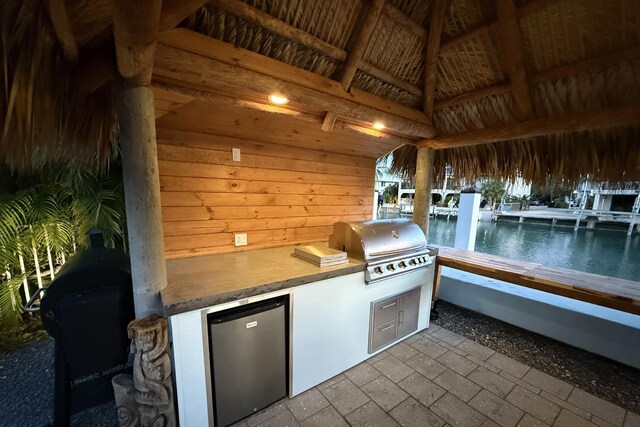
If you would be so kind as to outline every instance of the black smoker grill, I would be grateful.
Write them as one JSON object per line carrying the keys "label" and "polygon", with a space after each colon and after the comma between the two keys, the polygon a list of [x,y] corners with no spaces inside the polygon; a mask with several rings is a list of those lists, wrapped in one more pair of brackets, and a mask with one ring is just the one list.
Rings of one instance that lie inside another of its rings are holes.
{"label": "black smoker grill", "polygon": [[[123,252],[104,247],[102,233],[91,231],[91,249],[79,253],[68,260],[52,283],[44,291],[39,308],[43,326],[55,341],[54,426],[69,426],[70,415],[113,399],[111,379],[114,375],[132,369],[126,367],[129,355],[129,340],[127,336],[127,325],[135,318],[129,257]],[[35,295],[25,308],[29,311],[38,310],[32,306]]]}

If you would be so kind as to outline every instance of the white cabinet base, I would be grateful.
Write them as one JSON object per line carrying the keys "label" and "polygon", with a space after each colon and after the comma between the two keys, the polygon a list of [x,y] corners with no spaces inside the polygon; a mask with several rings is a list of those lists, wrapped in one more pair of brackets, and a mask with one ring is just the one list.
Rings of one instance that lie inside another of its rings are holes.
{"label": "white cabinet base", "polygon": [[208,337],[206,319],[207,314],[253,302],[286,294],[290,295],[289,395],[294,396],[360,363],[373,355],[368,353],[368,340],[371,302],[421,286],[420,307],[417,331],[428,328],[432,293],[433,267],[425,270],[411,272],[389,281],[383,281],[370,285],[364,285],[364,273],[357,273],[321,281],[200,310],[174,315],[169,318],[173,349],[173,361],[180,426],[213,426],[211,403]]}
{"label": "white cabinet base", "polygon": [[418,321],[418,331],[428,327],[429,321],[432,286],[432,268],[409,273],[389,281],[383,281],[369,285],[364,285],[364,273],[356,274],[300,286],[293,289],[292,372],[293,385],[291,395],[296,395],[356,365],[393,344],[392,343],[372,354],[368,354],[368,346],[371,302],[421,286],[420,309]]}

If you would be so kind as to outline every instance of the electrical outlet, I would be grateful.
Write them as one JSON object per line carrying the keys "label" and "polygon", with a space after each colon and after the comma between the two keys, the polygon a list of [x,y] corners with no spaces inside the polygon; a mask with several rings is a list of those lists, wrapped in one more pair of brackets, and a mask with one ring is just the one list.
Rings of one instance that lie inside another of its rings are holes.
{"label": "electrical outlet", "polygon": [[247,241],[247,234],[245,233],[237,233],[239,234],[234,234],[235,242],[235,246],[246,246],[248,242]]}
{"label": "electrical outlet", "polygon": [[241,160],[241,153],[239,148],[232,148],[232,160],[236,162],[240,162]]}

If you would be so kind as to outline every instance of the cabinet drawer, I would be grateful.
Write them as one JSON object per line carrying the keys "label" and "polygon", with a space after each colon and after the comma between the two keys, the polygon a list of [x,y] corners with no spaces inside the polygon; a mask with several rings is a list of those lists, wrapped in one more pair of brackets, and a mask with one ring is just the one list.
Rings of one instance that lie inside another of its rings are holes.
{"label": "cabinet drawer", "polygon": [[391,321],[395,321],[397,319],[398,305],[398,301],[397,297],[395,297],[374,303],[373,324],[374,328],[387,323]]}
{"label": "cabinet drawer", "polygon": [[370,353],[378,349],[395,340],[396,336],[396,331],[397,327],[396,323],[396,319],[389,322],[373,328],[370,336],[371,340],[370,349]]}

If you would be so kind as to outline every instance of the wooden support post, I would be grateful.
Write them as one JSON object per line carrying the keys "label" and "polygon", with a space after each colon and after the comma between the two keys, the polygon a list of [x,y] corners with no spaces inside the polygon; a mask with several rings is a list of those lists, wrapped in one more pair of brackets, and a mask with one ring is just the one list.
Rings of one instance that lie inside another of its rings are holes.
{"label": "wooden support post", "polygon": [[136,317],[141,318],[153,313],[163,313],[159,292],[167,285],[160,197],[153,93],[149,87],[130,87],[123,83],[118,90],[117,109],[120,131],[120,135],[129,245],[130,250]]}
{"label": "wooden support post", "polygon": [[123,77],[140,85],[150,84],[151,79],[155,46],[162,5],[162,0],[149,0],[138,2],[126,0],[114,0],[112,9],[113,15],[113,29],[118,70]]}
{"label": "wooden support post", "polygon": [[413,221],[420,226],[428,240],[429,214],[429,207],[431,200],[432,174],[434,155],[434,151],[430,149],[418,148],[416,164],[416,177],[414,203]]}

